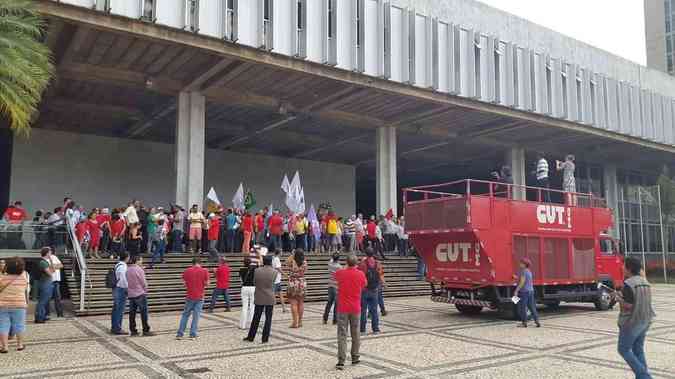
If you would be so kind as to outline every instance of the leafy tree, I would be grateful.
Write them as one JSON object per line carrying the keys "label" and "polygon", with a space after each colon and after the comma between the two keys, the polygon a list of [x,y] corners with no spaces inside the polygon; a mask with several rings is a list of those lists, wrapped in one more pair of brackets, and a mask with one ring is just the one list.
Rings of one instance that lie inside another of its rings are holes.
{"label": "leafy tree", "polygon": [[675,181],[669,175],[668,169],[665,166],[663,170],[657,181],[657,184],[660,188],[661,202],[661,206],[663,215],[666,220],[674,216],[675,216]]}
{"label": "leafy tree", "polygon": [[37,111],[43,92],[48,85],[54,73],[54,67],[51,60],[51,54],[48,47],[41,42],[46,24],[31,0],[0,0],[0,115],[7,118],[13,131],[22,135],[28,135],[31,121]]}

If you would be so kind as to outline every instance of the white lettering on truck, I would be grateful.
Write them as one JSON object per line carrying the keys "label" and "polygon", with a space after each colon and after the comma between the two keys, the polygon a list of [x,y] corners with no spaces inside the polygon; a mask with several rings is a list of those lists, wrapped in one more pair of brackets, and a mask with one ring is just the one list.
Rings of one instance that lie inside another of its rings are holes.
{"label": "white lettering on truck", "polygon": [[[470,262],[470,251],[472,247],[472,243],[464,242],[458,242],[454,243],[441,243],[436,246],[436,257],[439,262],[458,262],[461,258],[461,262],[466,263]],[[474,257],[476,265],[479,265],[480,251],[480,245],[476,244],[474,251]]]}
{"label": "white lettering on truck", "polygon": [[538,222],[541,224],[556,224],[566,226],[571,229],[571,209],[564,207],[560,206],[548,205],[539,205],[536,210]]}

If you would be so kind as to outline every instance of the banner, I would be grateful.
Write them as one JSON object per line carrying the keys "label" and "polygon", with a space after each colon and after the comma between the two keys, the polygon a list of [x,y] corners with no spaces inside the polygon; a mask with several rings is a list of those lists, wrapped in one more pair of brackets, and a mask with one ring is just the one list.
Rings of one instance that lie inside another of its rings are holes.
{"label": "banner", "polygon": [[221,203],[213,187],[211,187],[207,195],[207,205],[206,207],[207,213],[213,213],[218,211],[221,207]]}
{"label": "banner", "polygon": [[247,190],[244,202],[244,206],[246,210],[246,211],[250,211],[256,204],[256,202],[252,192],[249,190]]}
{"label": "banner", "polygon": [[240,184],[232,200],[233,208],[236,210],[243,210],[244,208],[244,201],[245,203],[244,192],[243,183],[240,183]]}
{"label": "banner", "polygon": [[312,204],[309,211],[307,215],[307,219],[308,219],[310,225],[311,231],[317,241],[320,240],[321,236],[321,231],[320,224],[317,218],[316,212],[313,204]]}

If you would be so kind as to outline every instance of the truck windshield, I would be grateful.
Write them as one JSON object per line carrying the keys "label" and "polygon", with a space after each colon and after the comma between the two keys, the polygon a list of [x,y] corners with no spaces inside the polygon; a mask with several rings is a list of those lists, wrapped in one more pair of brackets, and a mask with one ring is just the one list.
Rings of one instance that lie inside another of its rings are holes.
{"label": "truck windshield", "polygon": [[611,239],[601,239],[600,242],[600,251],[602,255],[607,255],[605,256],[614,255],[613,245]]}

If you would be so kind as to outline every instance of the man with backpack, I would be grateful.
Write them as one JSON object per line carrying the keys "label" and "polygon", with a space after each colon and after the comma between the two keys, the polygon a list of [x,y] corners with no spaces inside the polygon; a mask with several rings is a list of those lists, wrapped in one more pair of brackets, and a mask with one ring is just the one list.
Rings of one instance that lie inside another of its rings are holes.
{"label": "man with backpack", "polygon": [[128,284],[126,276],[127,272],[127,264],[129,260],[128,254],[124,251],[119,251],[119,260],[113,269],[110,269],[106,276],[106,287],[112,289],[113,299],[113,305],[111,317],[111,334],[116,335],[127,335],[127,333],[122,330],[122,321],[126,306],[128,295]]}
{"label": "man with backpack", "polygon": [[383,282],[383,276],[384,274],[382,264],[374,258],[374,250],[370,247],[365,250],[366,256],[359,265],[359,269],[366,275],[367,284],[362,293],[361,298],[360,332],[365,335],[367,324],[367,313],[369,313],[371,318],[373,335],[380,333],[379,324],[378,301],[380,288]]}

